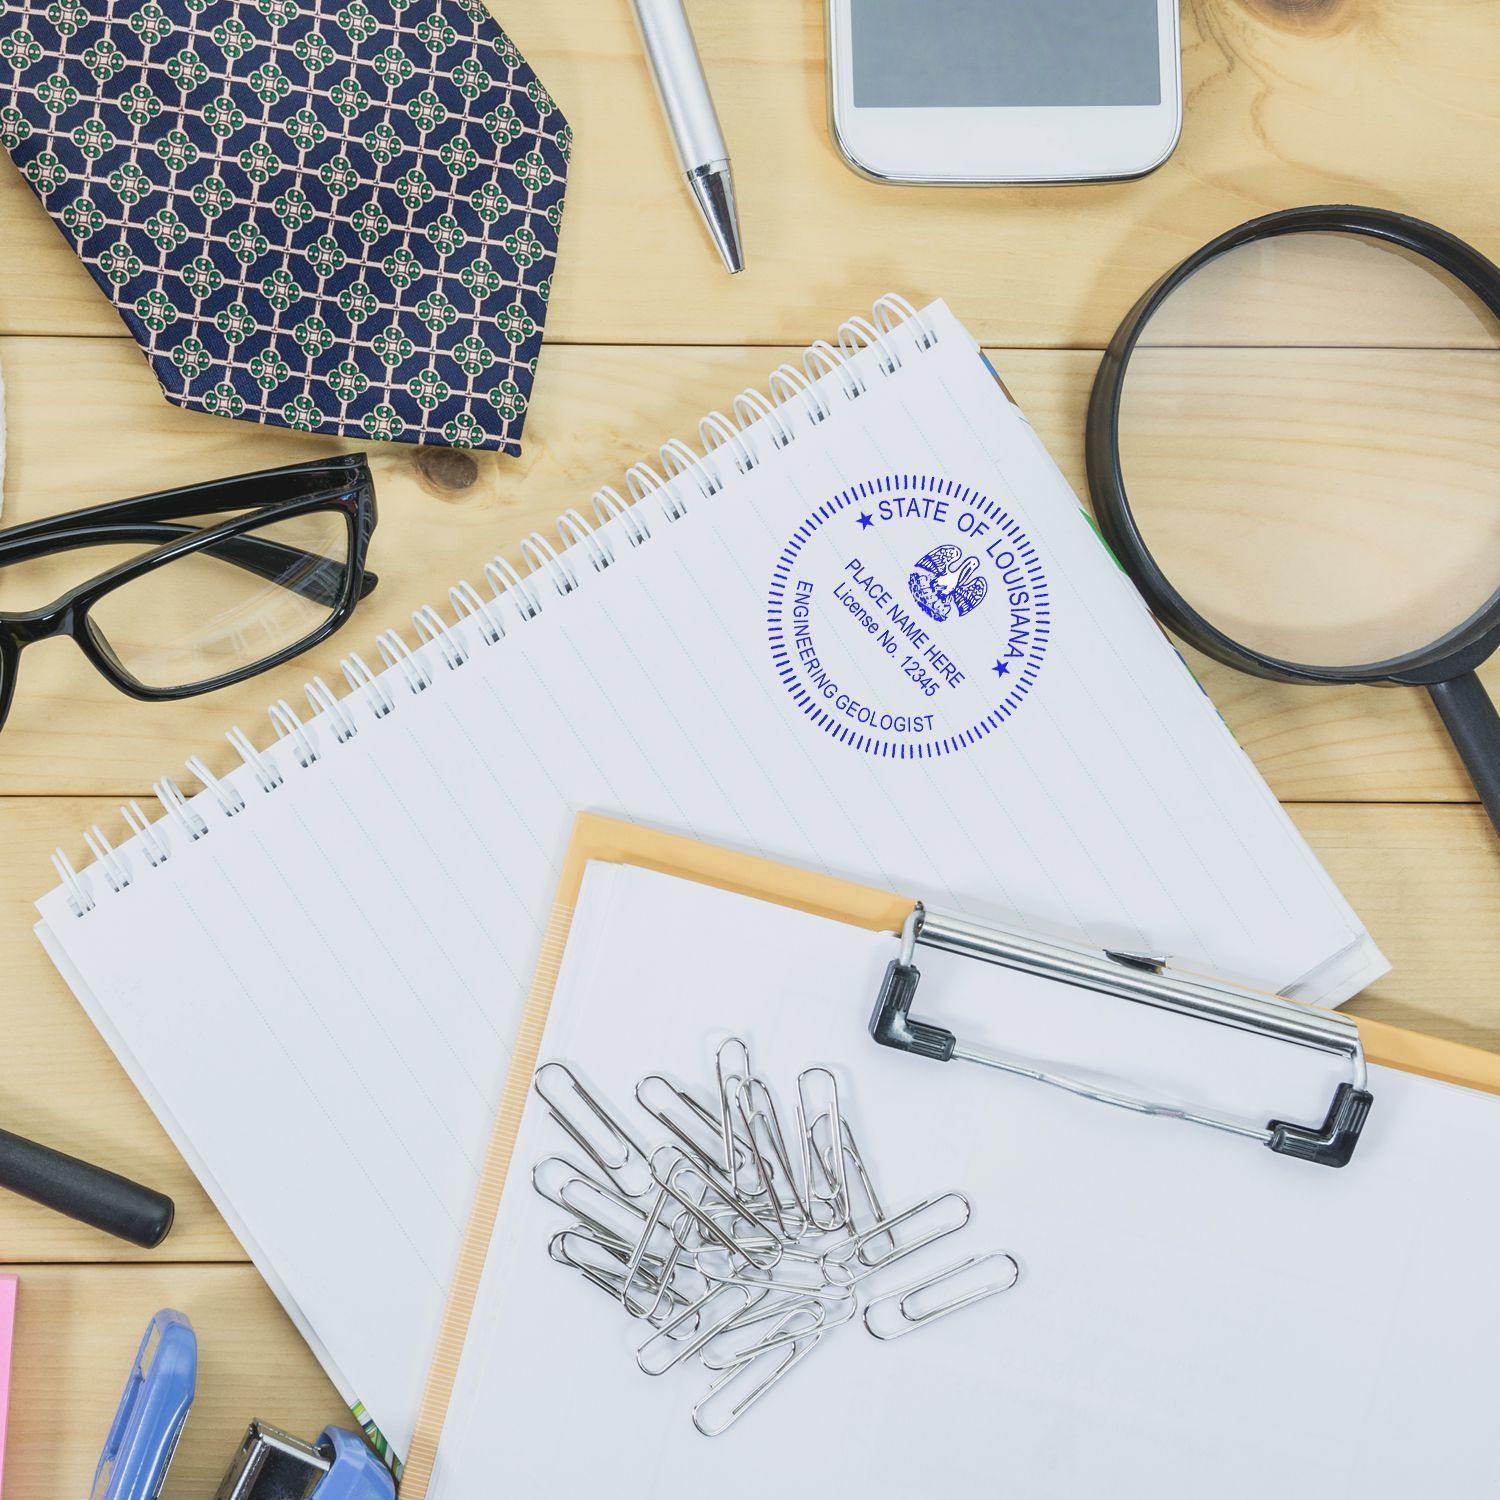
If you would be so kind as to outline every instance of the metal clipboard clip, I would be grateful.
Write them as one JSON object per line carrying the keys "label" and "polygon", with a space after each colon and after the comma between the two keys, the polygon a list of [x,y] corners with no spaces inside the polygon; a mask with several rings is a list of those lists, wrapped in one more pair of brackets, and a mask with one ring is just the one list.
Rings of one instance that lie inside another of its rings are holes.
{"label": "metal clipboard clip", "polygon": [[[1226,983],[1166,971],[1163,960],[1115,952],[1101,952],[1042,939],[951,914],[928,911],[920,902],[903,924],[900,953],[888,966],[868,1028],[877,1043],[939,1061],[964,1060],[1061,1088],[1077,1095],[1138,1113],[1178,1119],[1261,1142],[1275,1152],[1332,1168],[1349,1163],[1372,1102],[1358,1028],[1350,1018]],[[1022,972],[1348,1059],[1350,1078],[1338,1084],[1322,1124],[1313,1126],[1275,1119],[1261,1125],[1209,1111],[1192,1109],[1099,1088],[1094,1084],[960,1042],[953,1032],[909,1015],[921,975],[913,961],[918,943]]]}

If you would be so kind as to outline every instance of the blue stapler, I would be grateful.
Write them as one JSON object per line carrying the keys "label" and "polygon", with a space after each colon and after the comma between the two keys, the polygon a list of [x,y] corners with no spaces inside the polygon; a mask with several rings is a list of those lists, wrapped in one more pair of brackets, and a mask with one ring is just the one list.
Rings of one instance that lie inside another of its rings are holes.
{"label": "blue stapler", "polygon": [[[97,1467],[90,1500],[157,1500],[196,1392],[197,1340],[188,1318],[167,1308],[154,1316],[142,1339]],[[266,1424],[253,1420],[217,1491],[216,1500],[394,1500],[395,1486],[391,1473],[357,1433],[326,1427],[315,1444],[308,1444]]]}

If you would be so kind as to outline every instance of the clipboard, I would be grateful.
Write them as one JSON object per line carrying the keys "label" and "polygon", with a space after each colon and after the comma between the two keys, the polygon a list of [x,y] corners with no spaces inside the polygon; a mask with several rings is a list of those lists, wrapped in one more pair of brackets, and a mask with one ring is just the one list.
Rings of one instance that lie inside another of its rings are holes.
{"label": "clipboard", "polygon": [[[402,1500],[425,1500],[504,1186],[586,868],[593,861],[629,865],[790,908],[874,932],[903,933],[915,943],[913,913],[923,910],[918,898],[885,891],[595,814],[578,815],[542,944],[470,1218],[402,1480]],[[1332,1035],[1354,1033],[1363,1060],[1487,1093],[1500,1094],[1500,1056],[1367,1019],[1338,1016]],[[1319,1030],[1332,1014],[1275,998],[1276,1009],[1305,1012]],[[1104,955],[1122,970],[1148,971],[1148,961],[1140,955]],[[965,952],[962,930],[939,935],[939,945]],[[1096,961],[1100,956],[1062,944],[1042,944],[1049,953],[1072,952]],[[1193,989],[1216,989],[1212,982],[1196,982]]]}

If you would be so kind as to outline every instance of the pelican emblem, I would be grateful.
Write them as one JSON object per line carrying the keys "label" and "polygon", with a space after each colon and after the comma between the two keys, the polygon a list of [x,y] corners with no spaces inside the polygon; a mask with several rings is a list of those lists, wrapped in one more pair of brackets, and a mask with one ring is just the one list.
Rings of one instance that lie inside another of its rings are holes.
{"label": "pelican emblem", "polygon": [[917,562],[908,579],[909,589],[916,604],[927,616],[937,621],[946,621],[954,611],[961,618],[974,610],[986,597],[988,586],[986,580],[978,576],[981,561],[972,555],[965,557],[960,547],[950,544],[936,546]]}

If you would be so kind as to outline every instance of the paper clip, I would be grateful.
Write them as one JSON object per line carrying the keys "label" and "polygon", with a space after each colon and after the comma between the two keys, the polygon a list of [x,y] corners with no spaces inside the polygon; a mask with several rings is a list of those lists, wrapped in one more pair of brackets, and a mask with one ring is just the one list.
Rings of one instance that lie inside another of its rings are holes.
{"label": "paper clip", "polygon": [[[569,1213],[600,1238],[618,1242],[628,1250],[639,1237],[639,1227],[648,1215],[640,1204],[599,1181],[574,1163],[560,1156],[551,1156],[537,1163],[532,1172],[533,1187],[540,1196]],[[554,1190],[548,1188],[548,1173],[555,1175],[558,1169],[565,1169],[569,1173]]]}
{"label": "paper clip", "polygon": [[[779,1382],[819,1344],[822,1334],[816,1322],[789,1343],[782,1335],[792,1331],[784,1326],[794,1319],[813,1317],[805,1309],[798,1309],[788,1313],[774,1326],[770,1335],[714,1381],[692,1409],[692,1420],[696,1429],[706,1437],[716,1437],[726,1431]],[[708,1415],[726,1391],[733,1394],[741,1380],[774,1360],[773,1367],[732,1404],[722,1420],[714,1424]]]}
{"label": "paper clip", "polygon": [[[716,1047],[712,1083],[698,1095],[663,1072],[647,1072],[635,1087],[635,1102],[654,1124],[651,1135],[635,1137],[564,1063],[545,1063],[535,1074],[535,1091],[557,1124],[585,1155],[584,1165],[558,1154],[537,1162],[531,1177],[537,1192],[573,1219],[547,1245],[550,1258],[580,1273],[640,1323],[635,1360],[643,1373],[657,1378],[690,1361],[710,1372],[711,1383],[690,1410],[695,1430],[711,1438],[725,1433],[835,1329],[862,1321],[871,1337],[890,1340],[1013,1287],[1021,1274],[1015,1257],[1002,1250],[971,1256],[890,1293],[866,1294],[865,1280],[965,1228],[971,1217],[970,1200],[954,1189],[888,1213],[841,1103],[839,1076],[823,1065],[804,1067],[780,1103],[796,1110],[783,1127],[776,1090],[752,1071],[747,1043],[733,1035]],[[988,1267],[1002,1262],[1010,1269],[980,1285]]]}
{"label": "paper clip", "polygon": [[[548,1256],[557,1263],[585,1273],[592,1271],[614,1280],[622,1275],[632,1248],[612,1238],[599,1238],[584,1226],[572,1225],[556,1232],[549,1241]],[[666,1263],[661,1257],[648,1256],[644,1263],[648,1269],[662,1269]]]}
{"label": "paper clip", "polygon": [[[732,1080],[737,1088],[738,1081],[752,1076],[748,1047],[741,1037],[731,1036],[721,1043],[715,1053],[715,1078],[719,1094],[721,1145],[724,1176],[733,1181],[734,1161],[733,1143],[735,1139],[730,1104]],[[727,1060],[734,1058],[737,1052],[739,1069],[730,1070]]]}
{"label": "paper clip", "polygon": [[[769,1226],[722,1183],[707,1175],[676,1147],[668,1145],[659,1148],[651,1157],[649,1167],[656,1184],[681,1207],[711,1241],[755,1267],[768,1269],[780,1260],[781,1244]],[[710,1193],[734,1211],[734,1220],[749,1223],[757,1232],[753,1241],[748,1243],[724,1230],[705,1206]],[[686,1197],[677,1179],[686,1175],[695,1176],[705,1186],[697,1204]],[[658,1158],[678,1158],[663,1174]],[[770,1260],[757,1259],[758,1255],[770,1254]]]}
{"label": "paper clip", "polygon": [[[761,1350],[804,1337],[807,1332],[775,1335],[748,1345],[734,1345],[734,1336],[794,1311],[805,1310],[815,1314],[818,1332],[827,1332],[853,1320],[859,1306],[854,1290],[825,1287],[820,1293],[774,1294],[771,1300],[753,1303],[751,1307],[704,1342],[699,1351],[700,1362],[711,1372],[721,1373],[741,1364]],[[835,1304],[842,1304],[842,1310],[832,1315],[828,1309]],[[717,1352],[714,1346],[722,1341],[729,1345]]]}
{"label": "paper clip", "polygon": [[[669,1233],[660,1223],[668,1200],[668,1193],[661,1191],[649,1215],[645,1216],[640,1236],[630,1251],[620,1298],[625,1310],[634,1317],[654,1318],[683,1260],[685,1235],[676,1221]],[[669,1235],[670,1248],[653,1282],[651,1265],[659,1259],[649,1253],[650,1237],[660,1228]],[[650,1306],[640,1307],[631,1299],[632,1290],[641,1279],[643,1270],[646,1288],[656,1292]],[[706,1283],[713,1278],[701,1277]]]}
{"label": "paper clip", "polygon": [[[717,1275],[700,1262],[697,1269],[708,1279],[725,1283],[756,1286],[789,1293],[817,1293],[830,1285],[821,1265],[821,1256],[815,1252],[801,1251],[783,1245],[781,1256],[774,1267],[762,1268],[754,1266]],[[800,1272],[794,1268],[803,1267]]]}
{"label": "paper clip", "polygon": [[[797,1123],[801,1150],[804,1185],[813,1226],[824,1233],[848,1224],[848,1193],[844,1170],[844,1141],[838,1084],[835,1075],[825,1066],[813,1066],[802,1070],[797,1076]],[[832,1164],[824,1160],[814,1141],[816,1128],[826,1115],[832,1138]],[[809,1108],[809,1098],[816,1091],[809,1089],[809,1081],[820,1077],[826,1081],[826,1099],[822,1108]],[[819,1192],[814,1172],[815,1163],[830,1192]],[[831,1219],[820,1220],[815,1209],[821,1202],[832,1214]]]}
{"label": "paper clip", "polygon": [[[768,1294],[764,1291],[753,1293],[745,1287],[721,1284],[711,1288],[706,1294],[648,1337],[637,1349],[637,1363],[642,1372],[652,1377],[665,1374],[683,1360],[700,1351],[715,1336],[736,1324],[739,1318]],[[671,1341],[677,1331],[691,1316],[697,1319],[694,1329],[696,1335],[690,1341],[676,1345],[666,1362],[658,1365],[648,1362],[648,1352],[661,1341]],[[739,1305],[703,1329],[703,1316],[711,1304],[726,1294],[739,1294]]]}
{"label": "paper clip", "polygon": [[[625,1266],[630,1248],[597,1239],[585,1230],[574,1227],[558,1231],[548,1243],[548,1256],[556,1263],[577,1271],[591,1284],[603,1291],[615,1302],[620,1302],[625,1281]],[[665,1309],[653,1312],[647,1320],[653,1322],[664,1314],[669,1318],[690,1300],[667,1281],[664,1295]]]}
{"label": "paper clip", "polygon": [[[863,1319],[867,1331],[877,1339],[889,1340],[901,1337],[962,1309],[1010,1290],[1019,1281],[1020,1267],[1014,1256],[1006,1251],[993,1251],[962,1259],[926,1277],[873,1299],[866,1306]],[[948,1282],[975,1267],[997,1261],[1006,1263],[1011,1271],[1008,1279],[991,1283],[922,1311],[918,1299],[925,1293]],[[895,1321],[883,1320],[879,1309],[895,1307]]]}
{"label": "paper clip", "polygon": [[[848,1120],[844,1118],[841,1123],[844,1142],[845,1176],[846,1187],[849,1191],[847,1224],[850,1231],[856,1231],[862,1227],[855,1219],[852,1185],[857,1182],[863,1194],[872,1219],[874,1228],[885,1218],[885,1211]],[[825,1161],[834,1144],[831,1140],[827,1148],[820,1148]],[[893,1249],[895,1245],[894,1237],[887,1236]],[[813,1129],[814,1144],[816,1149],[816,1123]],[[825,1168],[826,1173],[831,1179],[832,1170]],[[850,1166],[854,1169],[852,1179],[849,1174]]]}
{"label": "paper clip", "polygon": [[639,1238],[630,1253],[621,1290],[620,1299],[627,1313],[633,1317],[648,1317],[659,1308],[670,1275],[677,1265],[681,1252],[681,1245],[674,1240],[668,1258],[663,1258],[658,1281],[654,1285],[656,1296],[649,1306],[639,1306],[631,1299],[631,1290],[644,1268],[646,1272],[648,1289],[651,1289],[648,1247],[652,1236],[657,1230],[668,1199],[665,1192],[659,1192],[651,1210],[645,1219]]}
{"label": "paper clip", "polygon": [[[652,1073],[641,1079],[635,1090],[635,1096],[641,1108],[669,1132],[693,1161],[709,1172],[725,1177],[722,1153],[721,1123],[709,1108],[663,1075]],[[654,1106],[647,1097],[654,1087],[657,1093],[664,1091],[689,1113],[690,1118],[708,1129],[708,1144],[690,1134],[688,1127],[669,1114],[670,1104]],[[749,1158],[744,1142],[731,1135],[730,1143],[736,1175]],[[726,1177],[726,1181],[735,1181],[735,1177]]]}
{"label": "paper clip", "polygon": [[[568,1066],[557,1061],[548,1061],[536,1070],[533,1080],[535,1091],[547,1106],[556,1122],[628,1198],[644,1197],[651,1191],[652,1181],[646,1152],[584,1086]],[[602,1128],[602,1141],[589,1133],[582,1121],[574,1117],[564,1105],[548,1093],[542,1081],[550,1069],[560,1073],[589,1116]],[[646,1179],[634,1190],[620,1179],[637,1164]]]}
{"label": "paper clip", "polygon": [[[935,1198],[926,1199],[867,1229],[846,1237],[823,1252],[822,1261],[825,1274],[835,1284],[849,1286],[939,1240],[956,1233],[966,1225],[972,1212],[968,1197],[958,1191],[950,1191]],[[956,1204],[959,1210],[956,1222],[941,1224],[907,1243],[900,1242],[891,1231],[938,1209],[943,1204]],[[869,1245],[879,1238],[889,1238],[893,1248],[873,1260],[864,1254]],[[852,1269],[851,1261],[859,1266],[859,1270]]]}
{"label": "paper clip", "polygon": [[[799,1189],[796,1174],[779,1119],[774,1098],[767,1086],[757,1078],[741,1079],[736,1092],[735,1106],[745,1127],[760,1195],[765,1198],[768,1210],[775,1218],[783,1239],[795,1240],[804,1236],[812,1225],[811,1203]],[[785,1181],[790,1201],[784,1200],[776,1185],[777,1168]],[[771,1154],[769,1160],[761,1147],[756,1125]],[[787,1217],[793,1213],[796,1219],[795,1226]],[[756,1106],[757,1090],[761,1102]]]}

